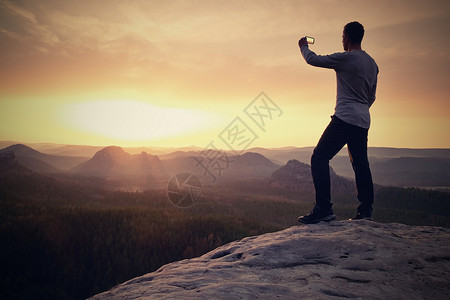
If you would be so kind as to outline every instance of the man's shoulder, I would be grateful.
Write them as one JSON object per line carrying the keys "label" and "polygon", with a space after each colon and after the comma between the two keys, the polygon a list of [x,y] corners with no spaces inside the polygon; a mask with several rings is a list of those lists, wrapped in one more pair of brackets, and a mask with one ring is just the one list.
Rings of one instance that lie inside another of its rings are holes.
{"label": "man's shoulder", "polygon": [[378,72],[378,66],[374,58],[366,52],[364,51],[363,51],[368,58],[371,62],[376,68],[377,70],[377,74]]}
{"label": "man's shoulder", "polygon": [[364,57],[364,58],[373,63],[376,65],[375,59],[369,54],[366,51],[362,50],[359,50],[355,51],[347,52],[353,55],[360,56]]}
{"label": "man's shoulder", "polygon": [[356,53],[355,54],[364,56],[370,59],[371,60],[375,61],[371,55],[365,51],[363,50],[359,50],[361,51],[351,51]]}
{"label": "man's shoulder", "polygon": [[343,56],[343,57],[348,55],[349,52],[336,52],[329,55],[338,56]]}

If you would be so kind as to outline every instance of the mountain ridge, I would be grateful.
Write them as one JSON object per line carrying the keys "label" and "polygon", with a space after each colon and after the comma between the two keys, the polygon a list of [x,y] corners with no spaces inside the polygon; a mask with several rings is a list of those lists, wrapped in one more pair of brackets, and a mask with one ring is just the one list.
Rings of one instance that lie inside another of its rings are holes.
{"label": "mountain ridge", "polygon": [[23,144],[14,144],[2,149],[0,149],[0,153],[12,151],[15,155],[19,163],[26,167],[38,172],[49,173],[54,173],[66,171],[76,165],[87,159],[85,157],[71,156],[65,156],[55,155],[43,153]]}
{"label": "mountain ridge", "polygon": [[214,182],[217,180],[221,182],[226,181],[233,181],[242,179],[257,178],[263,178],[270,177],[273,171],[279,168],[280,166],[261,154],[249,152],[239,155],[230,155],[219,151],[214,153],[209,153],[208,156],[199,154],[186,156],[184,155],[166,159],[163,161],[169,173],[174,175],[181,172],[189,172],[206,180]]}
{"label": "mountain ridge", "polygon": [[[182,172],[189,172],[198,176],[208,176],[215,182],[213,177],[209,172],[217,172],[213,176],[220,181],[234,179],[244,179],[270,177],[272,172],[277,169],[270,163],[283,167],[289,160],[295,159],[309,165],[313,147],[250,148],[244,153],[257,153],[264,156],[252,161],[261,166],[250,166],[244,157],[236,156],[228,152],[220,152],[228,156],[237,158],[238,163],[227,162],[224,168],[213,161],[214,166],[203,167],[200,162],[206,151],[193,146],[183,148],[157,148],[156,153],[137,150],[148,149],[144,147],[120,148],[130,155],[138,155],[144,152],[151,153],[149,157],[158,157],[161,162],[154,161],[157,170],[147,172],[135,162],[126,173],[120,169],[128,169],[122,165],[112,172],[114,176],[138,176],[149,175],[158,177],[167,181],[170,177]],[[419,149],[379,147],[369,147],[368,151],[374,183],[384,185],[390,185],[402,187],[416,187],[450,189],[450,149],[442,148],[423,148]],[[0,145],[10,145],[0,151],[14,151],[18,162],[25,167],[37,172],[47,174],[64,173],[68,174],[75,169],[75,175],[88,176],[109,176],[106,165],[96,171],[80,172],[79,165],[90,160],[100,151],[108,147],[65,145],[45,143],[34,143],[40,150],[35,149],[23,144],[14,144],[0,141]],[[351,180],[354,180],[354,173],[349,160],[346,147],[330,161],[330,165],[337,174]],[[148,170],[152,169],[148,159],[142,161]],[[141,182],[138,186],[146,188],[151,186]],[[69,155],[56,155],[51,153],[66,153]],[[82,156],[93,152],[97,149],[91,156]],[[138,174],[132,174],[132,169]],[[41,152],[45,150],[50,153]]]}
{"label": "mountain ridge", "polygon": [[[313,193],[315,192],[313,180],[311,174],[311,169],[310,165],[297,161],[299,160],[291,159],[283,166],[273,172],[270,178],[270,184],[271,186],[289,190],[295,192],[306,192]],[[346,191],[350,192],[355,189],[355,185],[353,181],[345,178],[336,174],[330,166],[330,177],[331,187],[333,191]]]}
{"label": "mountain ridge", "polygon": [[166,178],[167,176],[161,161],[157,156],[143,152],[140,154],[130,154],[117,146],[108,146],[96,152],[92,158],[87,161],[80,164],[72,169],[75,173],[103,177],[147,176],[159,177],[158,179]]}

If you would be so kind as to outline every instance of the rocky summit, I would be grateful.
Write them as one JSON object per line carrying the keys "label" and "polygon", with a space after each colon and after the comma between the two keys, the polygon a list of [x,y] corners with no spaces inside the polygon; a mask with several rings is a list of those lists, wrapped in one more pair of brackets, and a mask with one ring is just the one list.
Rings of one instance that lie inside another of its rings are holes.
{"label": "rocky summit", "polygon": [[164,266],[156,271],[121,284],[106,292],[96,295],[91,299],[345,299],[450,299],[450,229],[435,227],[421,227],[398,224],[384,224],[363,220],[359,221],[337,221],[312,225],[295,226],[282,231],[250,237],[224,245],[200,257],[172,263]]}

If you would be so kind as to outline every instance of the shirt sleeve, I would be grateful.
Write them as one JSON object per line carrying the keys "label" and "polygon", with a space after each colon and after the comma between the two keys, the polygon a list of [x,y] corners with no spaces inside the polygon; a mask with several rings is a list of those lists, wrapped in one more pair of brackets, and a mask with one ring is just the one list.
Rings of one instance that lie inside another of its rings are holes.
{"label": "shirt sleeve", "polygon": [[344,53],[336,53],[329,55],[317,55],[315,52],[311,51],[307,45],[301,46],[301,51],[302,55],[307,63],[313,66],[326,68],[333,69],[339,69],[343,62],[345,58]]}
{"label": "shirt sleeve", "polygon": [[369,107],[371,107],[374,102],[376,98],[377,79],[377,77],[376,77],[368,98],[369,102]]}

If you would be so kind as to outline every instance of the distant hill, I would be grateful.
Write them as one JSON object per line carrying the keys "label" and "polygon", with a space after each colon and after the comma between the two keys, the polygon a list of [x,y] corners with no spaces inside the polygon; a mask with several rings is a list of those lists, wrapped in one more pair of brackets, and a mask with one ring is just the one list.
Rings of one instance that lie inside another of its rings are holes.
{"label": "distant hill", "polygon": [[[383,158],[417,157],[444,158],[450,158],[450,149],[420,149],[400,148],[378,147],[368,147],[368,155],[370,159]],[[310,159],[314,149],[314,147],[287,147],[285,148],[268,149],[266,148],[253,148],[248,151],[250,151],[262,154],[273,161],[278,161],[284,164],[291,159],[295,159],[305,163],[310,163]],[[335,157],[348,157],[348,151],[345,146]]]}
{"label": "distant hill", "polygon": [[[295,160],[291,160],[285,165],[273,172],[271,176],[271,185],[275,187],[279,187],[293,191],[314,192],[314,186],[311,174],[311,166]],[[341,192],[346,191],[354,192],[355,188],[355,185],[352,181],[339,176],[330,167],[330,175],[332,190]]]}
{"label": "distant hill", "polygon": [[[402,186],[431,187],[450,187],[450,149],[419,149],[376,147],[369,147],[368,152],[374,183],[383,185]],[[275,149],[255,148],[251,150],[262,154],[273,161],[281,164],[293,159],[310,165],[310,160],[314,147]],[[348,151],[345,146],[330,162],[330,165],[338,175],[354,180],[354,173],[348,155]]]}
{"label": "distant hill", "polygon": [[[91,157],[98,151],[106,147],[104,146],[78,145],[69,145],[49,143],[29,143],[25,144],[41,152],[57,155],[70,156],[80,156]],[[125,151],[130,154],[139,154],[145,152],[155,155],[162,155],[174,152],[175,151],[199,151],[203,149],[198,147],[193,146],[185,147],[143,147],[121,147]],[[4,142],[7,146],[18,143]]]}
{"label": "distant hill", "polygon": [[255,178],[265,178],[270,176],[279,166],[260,154],[248,152],[241,155],[229,155],[222,156],[224,152],[217,152],[216,158],[213,153],[209,158],[201,155],[187,156],[183,155],[164,160],[163,162],[169,174],[174,175],[181,172],[188,172],[200,176],[201,181],[222,181],[237,180]]}
{"label": "distant hill", "polygon": [[127,178],[132,179],[136,177],[144,177],[148,180],[152,179],[155,180],[167,179],[167,175],[164,167],[160,159],[156,156],[143,152],[140,154],[132,155],[124,151],[121,147],[114,146],[110,146],[100,150],[89,160],[73,168],[72,171],[78,174],[101,177],[106,177]]}
{"label": "distant hill", "polygon": [[[232,161],[230,169],[230,176],[255,177],[265,177],[271,175],[273,171],[280,167],[264,156],[260,154],[251,152],[247,152],[243,154],[231,157]],[[235,168],[233,164],[235,164]]]}
{"label": "distant hill", "polygon": [[[369,159],[374,183],[385,185],[397,186],[434,187],[450,187],[450,158],[436,157],[418,157],[403,157],[393,158],[371,157]],[[337,156],[329,163],[337,173],[347,178],[354,178],[354,173],[348,157],[342,156]]]}
{"label": "distant hill", "polygon": [[271,149],[261,148],[253,148],[248,151],[250,151],[262,154],[263,155],[273,161],[281,165],[286,164],[289,160],[294,159],[304,163],[310,163],[311,155],[314,147],[303,147],[299,148],[295,147],[288,147],[284,148]]}
{"label": "distant hill", "polygon": [[40,144],[30,144],[29,146],[41,152],[54,155],[64,156],[68,156],[87,157],[87,159],[93,156],[96,152],[100,150],[105,147],[99,146],[77,145],[72,145],[44,144],[38,143]]}
{"label": "distant hill", "polygon": [[202,150],[203,148],[198,147],[194,146],[189,146],[187,147],[123,147],[123,149],[127,152],[131,154],[138,154],[142,152],[145,152],[150,153],[154,155],[158,155],[163,160],[163,156],[174,152],[198,152]]}
{"label": "distant hill", "polygon": [[178,150],[173,152],[165,154],[158,156],[163,160],[167,160],[175,158],[186,157],[190,157],[200,155],[201,151],[184,151]]}
{"label": "distant hill", "polygon": [[368,147],[368,153],[369,157],[397,158],[404,157],[419,157],[442,158],[450,158],[450,149],[442,148],[424,148],[420,149],[400,148],[378,147]]}
{"label": "distant hill", "polygon": [[9,152],[14,152],[16,158],[19,163],[28,168],[35,171],[43,173],[55,173],[60,172],[63,170],[67,170],[80,163],[87,159],[83,157],[63,156],[53,155],[42,153],[22,144],[15,144],[0,150],[0,153]]}
{"label": "distant hill", "polygon": [[[90,158],[98,151],[106,147],[104,146],[80,145],[72,145],[52,143],[23,143],[15,141],[0,141],[0,149],[8,147],[12,145],[22,144],[34,149],[42,153],[50,154],[60,156],[68,156],[85,157]],[[122,147],[127,153],[134,154],[139,154],[143,152],[159,156],[168,154],[179,151],[187,152],[192,151],[200,151],[204,149],[196,146],[176,147],[162,147],[143,146],[139,147]]]}
{"label": "distant hill", "polygon": [[[0,220],[7,215],[14,218],[16,210],[7,210],[17,205],[17,211],[22,210],[26,211],[30,206],[37,207],[37,213],[46,213],[40,210],[40,205],[51,207],[53,209],[61,206],[68,205],[72,207],[75,205],[88,204],[95,199],[98,200],[104,195],[100,181],[92,181],[84,182],[76,179],[65,174],[43,174],[29,169],[21,165],[16,158],[13,152],[2,152],[0,155]],[[49,222],[47,220],[42,222]]]}
{"label": "distant hill", "polygon": [[314,189],[310,166],[308,165],[293,159],[288,161],[286,165],[285,165],[273,172],[271,176],[271,186],[278,186],[292,190],[302,189],[306,188],[313,193]]}
{"label": "distant hill", "polygon": [[[7,141],[0,142],[0,146],[9,145],[0,151],[14,151],[17,160],[22,166],[41,173],[59,173],[74,170],[76,174],[105,177],[106,176],[147,176],[149,181],[153,181],[152,176],[156,178],[167,178],[181,172],[188,172],[201,176],[212,178],[211,174],[219,180],[232,180],[269,177],[279,167],[293,159],[306,164],[310,164],[310,160],[314,147],[252,148],[239,157],[226,151],[229,162],[219,161],[208,165],[204,157],[204,150],[196,146],[184,147],[138,147],[120,148],[126,155],[116,160],[102,161],[101,155],[107,155],[101,152],[105,148],[96,146],[76,145],[66,145],[47,143],[19,144]],[[393,186],[438,187],[446,188],[450,187],[450,149],[420,149],[377,147],[369,147],[368,151],[374,183]],[[354,174],[348,155],[347,148],[343,148],[329,163],[337,175],[353,180]],[[203,167],[206,163],[207,168]]]}
{"label": "distant hill", "polygon": [[112,176],[123,175],[128,162],[131,158],[131,155],[123,150],[122,148],[114,146],[110,146],[102,149],[96,152],[92,158],[87,161],[80,164],[72,169],[75,172],[87,175],[102,176]]}
{"label": "distant hill", "polygon": [[28,169],[19,164],[15,156],[14,152],[10,151],[11,152],[5,151],[4,152],[0,152],[0,174],[4,175],[5,174],[7,175],[12,173],[17,174],[21,174],[30,173],[32,172]]}

